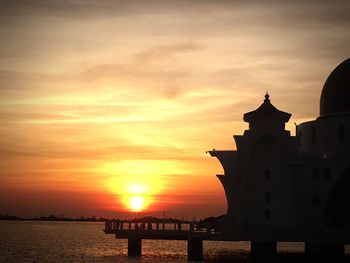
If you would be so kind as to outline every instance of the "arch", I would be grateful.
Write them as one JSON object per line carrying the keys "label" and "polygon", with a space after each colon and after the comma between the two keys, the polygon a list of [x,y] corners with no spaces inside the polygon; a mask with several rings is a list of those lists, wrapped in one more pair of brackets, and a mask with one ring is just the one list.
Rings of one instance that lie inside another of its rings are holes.
{"label": "arch", "polygon": [[313,145],[316,144],[316,128],[314,127],[312,127],[312,143]]}
{"label": "arch", "polygon": [[316,167],[315,166],[312,172],[312,179],[315,180],[319,180],[320,178],[320,172],[318,168]]}
{"label": "arch", "polygon": [[271,210],[269,209],[265,209],[265,218],[266,220],[270,220],[271,218]]}
{"label": "arch", "polygon": [[350,226],[350,191],[348,190],[350,187],[350,167],[344,171],[335,184],[331,190],[327,200],[324,212],[324,221],[325,225],[329,228],[344,228]]}
{"label": "arch", "polygon": [[338,142],[341,143],[345,143],[345,129],[343,125],[340,125],[338,131]]}
{"label": "arch", "polygon": [[324,169],[323,178],[326,180],[330,180],[332,176],[331,173],[330,169],[327,167]]}
{"label": "arch", "polygon": [[300,130],[298,134],[298,141],[300,147],[302,144],[302,131]]}
{"label": "arch", "polygon": [[315,194],[312,199],[312,206],[315,207],[319,207],[320,205],[320,199],[318,195],[316,194]]}
{"label": "arch", "polygon": [[266,203],[270,203],[271,201],[271,196],[270,192],[265,192],[265,201]]}

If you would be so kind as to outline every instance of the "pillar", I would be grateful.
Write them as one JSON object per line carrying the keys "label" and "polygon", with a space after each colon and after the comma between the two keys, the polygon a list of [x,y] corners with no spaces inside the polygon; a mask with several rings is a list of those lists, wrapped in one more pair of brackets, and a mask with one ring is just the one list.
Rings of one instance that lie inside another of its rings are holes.
{"label": "pillar", "polygon": [[[333,261],[334,262],[339,262],[344,259],[345,253],[344,245],[332,244],[322,245],[322,256],[326,258],[329,262]],[[330,260],[332,261],[329,261]]]}
{"label": "pillar", "polygon": [[188,260],[191,260],[198,261],[202,260],[203,248],[203,239],[196,237],[189,237],[188,240],[187,250],[188,254]]}
{"label": "pillar", "polygon": [[128,256],[141,256],[142,244],[142,240],[140,238],[136,237],[129,237],[128,240]]}
{"label": "pillar", "polygon": [[251,254],[253,261],[261,261],[263,262],[267,260],[272,259],[276,256],[277,252],[277,245],[276,241],[251,241]]}
{"label": "pillar", "polygon": [[345,255],[344,245],[334,244],[329,244],[309,243],[305,243],[305,255],[311,258],[317,259],[321,259],[325,261],[342,261]]}
{"label": "pillar", "polygon": [[321,257],[321,251],[322,249],[320,244],[312,243],[305,242],[304,251],[305,249],[305,255],[311,258]]}

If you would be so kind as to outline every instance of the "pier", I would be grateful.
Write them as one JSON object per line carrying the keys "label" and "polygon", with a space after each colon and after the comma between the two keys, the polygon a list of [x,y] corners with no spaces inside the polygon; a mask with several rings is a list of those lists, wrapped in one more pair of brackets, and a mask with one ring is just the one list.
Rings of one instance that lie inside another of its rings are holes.
{"label": "pier", "polygon": [[183,240],[187,241],[187,252],[188,260],[201,260],[203,252],[203,241],[251,241],[251,253],[252,259],[258,261],[273,258],[277,253],[277,242],[305,242],[305,255],[309,257],[316,258],[324,257],[342,259],[345,254],[344,245],[350,245],[350,235],[349,231],[325,231],[321,233],[312,229],[290,228],[248,228],[226,229],[222,231],[213,224],[199,224],[196,222],[146,222],[112,220],[108,220],[105,223],[104,233],[109,234],[114,234],[117,239],[128,239],[128,256],[141,256],[142,250],[142,239],[163,240]]}
{"label": "pier", "polygon": [[128,256],[140,256],[142,249],[142,239],[171,240],[187,240],[187,252],[189,260],[202,260],[203,244],[203,240],[217,240],[217,238],[220,234],[214,226],[207,224],[205,228],[194,222],[148,222],[146,223],[142,222],[126,221],[112,220],[105,222],[105,227],[104,232],[107,234],[115,234],[117,239],[128,239]]}

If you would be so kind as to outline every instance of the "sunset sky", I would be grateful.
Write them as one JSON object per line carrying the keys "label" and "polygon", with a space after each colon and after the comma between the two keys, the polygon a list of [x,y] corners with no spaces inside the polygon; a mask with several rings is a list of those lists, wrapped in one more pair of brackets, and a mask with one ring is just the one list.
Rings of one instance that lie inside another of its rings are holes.
{"label": "sunset sky", "polygon": [[163,216],[162,211],[168,211],[167,216],[201,217],[225,214],[226,203],[223,189],[215,175],[223,173],[220,163],[205,152],[211,149],[236,149],[231,135],[243,133],[247,126],[242,119],[243,113],[256,109],[261,103],[267,90],[275,107],[293,114],[287,127],[294,135],[294,124],[317,117],[319,97],[324,81],[335,66],[350,56],[350,1],[234,1],[118,0],[114,1],[44,0],[0,0],[0,213],[29,217],[62,213],[66,216],[101,216],[120,217],[131,216],[141,209],[144,215]]}

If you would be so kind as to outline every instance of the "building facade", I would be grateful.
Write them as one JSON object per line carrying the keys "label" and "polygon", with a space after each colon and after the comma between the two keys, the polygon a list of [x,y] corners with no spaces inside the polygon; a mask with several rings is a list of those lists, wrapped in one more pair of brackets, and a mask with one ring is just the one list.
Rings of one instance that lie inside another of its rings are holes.
{"label": "building facade", "polygon": [[244,114],[243,120],[249,124],[249,129],[244,131],[244,135],[234,135],[237,150],[216,150],[210,151],[211,156],[217,157],[224,169],[224,175],[217,175],[222,184],[225,191],[228,206],[225,226],[229,229],[237,228],[242,229],[274,227],[290,229],[294,228],[311,229],[315,231],[324,231],[328,229],[350,229],[350,221],[350,59],[347,59],[335,68],[326,81],[323,88],[320,101],[320,116],[314,120],[296,125],[296,136],[291,136],[290,132],[285,129],[285,124],[289,121],[291,114],[279,110],[272,105],[268,93],[260,107],[253,111]]}

